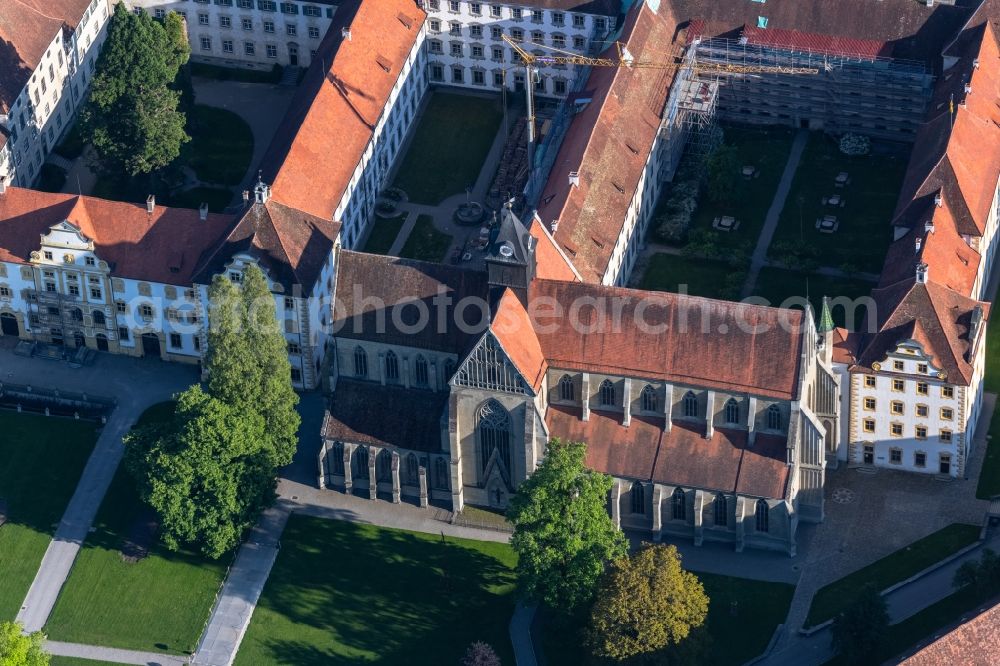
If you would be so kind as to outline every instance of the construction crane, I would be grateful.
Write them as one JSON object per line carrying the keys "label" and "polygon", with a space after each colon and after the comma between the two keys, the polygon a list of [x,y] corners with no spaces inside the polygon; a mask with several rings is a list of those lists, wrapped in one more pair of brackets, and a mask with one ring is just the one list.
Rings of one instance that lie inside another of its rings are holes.
{"label": "construction crane", "polygon": [[[528,159],[529,170],[534,169],[534,153],[537,139],[535,125],[533,79],[540,65],[577,65],[607,67],[624,67],[630,69],[648,68],[652,69],[675,70],[681,66],[680,55],[671,55],[664,61],[646,61],[637,59],[622,42],[615,42],[617,57],[591,57],[539,43],[530,43],[531,48],[537,48],[550,52],[542,55],[526,50],[520,41],[515,40],[504,34],[502,40],[508,43],[520,59],[525,69],[525,85],[527,109]],[[693,66],[694,72],[724,75],[739,75],[768,73],[789,74],[818,74],[820,69],[814,68],[716,63],[701,63],[696,61]]]}

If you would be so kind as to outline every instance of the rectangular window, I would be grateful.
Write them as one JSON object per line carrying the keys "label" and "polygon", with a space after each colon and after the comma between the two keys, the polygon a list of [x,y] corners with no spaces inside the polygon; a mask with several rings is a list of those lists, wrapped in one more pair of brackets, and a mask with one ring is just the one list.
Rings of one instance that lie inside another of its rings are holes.
{"label": "rectangular window", "polygon": [[450,24],[449,34],[453,36],[461,36],[461,23],[453,20]]}
{"label": "rectangular window", "polygon": [[269,58],[277,58],[277,49],[276,45],[272,44],[266,44],[266,56]]}
{"label": "rectangular window", "polygon": [[581,15],[573,15],[572,19],[573,23],[573,27],[576,28],[581,29],[585,27],[585,16]]}
{"label": "rectangular window", "polygon": [[890,428],[890,432],[892,436],[897,437],[903,437],[903,425],[900,423],[893,423]]}
{"label": "rectangular window", "polygon": [[316,39],[320,38],[320,31],[318,27],[314,26],[308,26],[308,34],[311,39]]}
{"label": "rectangular window", "polygon": [[472,25],[469,27],[470,35],[471,37],[477,39],[481,39],[483,35],[483,30],[481,25]]}
{"label": "rectangular window", "polygon": [[504,51],[502,47],[492,47],[492,60],[499,62],[502,62],[504,57]]}
{"label": "rectangular window", "polygon": [[863,428],[864,432],[871,433],[875,432],[875,419],[863,419]]}
{"label": "rectangular window", "polygon": [[915,452],[914,457],[914,466],[922,468],[926,466],[926,453],[922,452]]}
{"label": "rectangular window", "polygon": [[948,407],[942,407],[940,411],[940,415],[941,419],[946,420],[953,420],[953,409]]}
{"label": "rectangular window", "polygon": [[209,15],[206,13],[199,13],[198,16],[199,25],[209,25]]}
{"label": "rectangular window", "polygon": [[219,24],[221,28],[227,29],[231,28],[231,18],[228,16],[219,16]]}
{"label": "rectangular window", "polygon": [[876,399],[873,397],[864,397],[864,409],[868,411],[874,411],[876,408]]}
{"label": "rectangular window", "polygon": [[286,34],[289,36],[297,36],[297,24],[286,24]]}
{"label": "rectangular window", "polygon": [[482,14],[482,8],[481,3],[477,2],[470,2],[470,13],[474,15],[478,16]]}
{"label": "rectangular window", "polygon": [[301,370],[293,367],[291,370],[291,380],[294,382],[301,382]]}
{"label": "rectangular window", "polygon": [[890,462],[893,464],[902,464],[902,449],[894,448],[890,450]]}
{"label": "rectangular window", "polygon": [[919,425],[915,427],[915,435],[916,439],[925,440],[927,437],[927,430],[926,426],[919,426]]}
{"label": "rectangular window", "polygon": [[454,42],[450,42],[450,52],[452,56],[458,57],[462,57],[463,51],[462,44],[459,42],[452,41]]}
{"label": "rectangular window", "polygon": [[929,387],[927,382],[917,382],[916,387],[917,394],[922,395],[928,395]]}
{"label": "rectangular window", "polygon": [[573,46],[575,50],[580,51],[584,51],[586,48],[586,38],[579,36],[573,36]]}
{"label": "rectangular window", "polygon": [[501,40],[502,38],[503,32],[502,28],[495,26],[491,26],[491,38],[494,40]]}
{"label": "rectangular window", "polygon": [[222,49],[224,53],[233,53],[233,40],[222,40]]}
{"label": "rectangular window", "polygon": [[429,48],[430,52],[439,54],[443,52],[442,43],[438,40],[431,39],[433,40],[428,40]]}
{"label": "rectangular window", "polygon": [[500,70],[495,70],[493,73],[493,80],[494,86],[500,87],[504,85],[504,73]]}
{"label": "rectangular window", "polygon": [[255,55],[255,46],[254,42],[246,41],[244,44],[245,55]]}
{"label": "rectangular window", "polygon": [[116,311],[123,314],[127,312],[127,306],[125,302],[121,301],[118,301],[115,303],[116,307]]}
{"label": "rectangular window", "polygon": [[319,17],[322,15],[321,8],[316,6],[310,5],[304,5],[303,8],[303,14],[306,16]]}
{"label": "rectangular window", "polygon": [[98,288],[90,288],[90,295],[92,299],[102,299],[102,290]]}
{"label": "rectangular window", "polygon": [[460,5],[458,0],[450,0],[449,5],[450,11],[457,13],[460,11]]}
{"label": "rectangular window", "polygon": [[276,12],[277,10],[277,3],[273,0],[258,0],[258,9],[263,10],[261,11]]}
{"label": "rectangular window", "polygon": [[544,23],[544,12],[541,10],[532,10],[532,22],[537,23]]}
{"label": "rectangular window", "polygon": [[177,333],[171,333],[169,337],[170,346],[173,348],[182,348],[183,346],[181,335]]}
{"label": "rectangular window", "polygon": [[69,295],[76,297],[80,296],[80,291],[79,286],[75,285],[68,285],[68,291]]}
{"label": "rectangular window", "polygon": [[891,401],[891,413],[893,414],[900,415],[904,414],[904,403],[901,401]]}
{"label": "rectangular window", "polygon": [[485,85],[485,72],[481,70],[473,70],[472,74],[473,78],[473,83],[477,85]]}
{"label": "rectangular window", "polygon": [[942,397],[945,398],[950,399],[954,397],[954,388],[950,386],[942,386]]}
{"label": "rectangular window", "polygon": [[511,8],[511,13],[512,19],[517,20],[521,20],[523,17],[523,10],[520,8]]}
{"label": "rectangular window", "polygon": [[901,379],[892,379],[892,390],[897,392],[901,392],[905,391],[905,381]]}
{"label": "rectangular window", "polygon": [[894,370],[902,372],[904,370],[905,366],[903,361],[899,360],[895,360],[893,363]]}
{"label": "rectangular window", "polygon": [[211,50],[211,38],[202,36],[200,39],[200,45],[202,50]]}
{"label": "rectangular window", "polygon": [[453,67],[452,73],[453,77],[452,79],[454,83],[462,83],[464,80],[464,69],[461,67]]}
{"label": "rectangular window", "polygon": [[125,327],[118,327],[118,333],[119,339],[123,341],[128,341],[130,338],[129,328]]}
{"label": "rectangular window", "polygon": [[918,417],[927,417],[929,412],[928,406],[924,404],[918,404],[915,408],[915,412]]}
{"label": "rectangular window", "polygon": [[480,59],[484,57],[484,53],[483,46],[475,44],[471,46],[471,54],[473,58],[478,58]]}
{"label": "rectangular window", "polygon": [[285,14],[289,14],[298,15],[298,7],[296,4],[289,2],[282,2],[281,5],[281,12]]}
{"label": "rectangular window", "polygon": [[928,370],[928,368],[927,364],[925,364],[921,363],[917,365],[917,372],[923,374],[927,374]]}
{"label": "rectangular window", "polygon": [[941,430],[939,433],[939,440],[942,442],[952,442],[952,432],[949,430]]}
{"label": "rectangular window", "polygon": [[288,342],[287,347],[288,354],[293,355],[300,355],[302,351],[298,343],[292,342]]}
{"label": "rectangular window", "polygon": [[493,18],[501,18],[501,5],[490,5],[490,13]]}
{"label": "rectangular window", "polygon": [[254,4],[252,0],[239,0],[238,5],[241,9],[253,9]]}
{"label": "rectangular window", "polygon": [[[246,31],[253,31],[253,23],[252,19],[248,18],[243,18],[241,21],[242,28]],[[266,30],[266,25],[270,22],[265,22],[265,32]],[[272,27],[273,32],[273,23],[271,23]]]}

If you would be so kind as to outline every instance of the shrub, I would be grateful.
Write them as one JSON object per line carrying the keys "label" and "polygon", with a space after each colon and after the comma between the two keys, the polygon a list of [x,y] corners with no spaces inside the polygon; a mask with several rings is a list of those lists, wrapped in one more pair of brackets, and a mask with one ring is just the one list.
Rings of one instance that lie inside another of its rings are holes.
{"label": "shrub", "polygon": [[839,143],[839,148],[842,153],[849,156],[858,156],[867,155],[871,149],[871,144],[870,140],[867,136],[851,133],[847,133],[842,136]]}

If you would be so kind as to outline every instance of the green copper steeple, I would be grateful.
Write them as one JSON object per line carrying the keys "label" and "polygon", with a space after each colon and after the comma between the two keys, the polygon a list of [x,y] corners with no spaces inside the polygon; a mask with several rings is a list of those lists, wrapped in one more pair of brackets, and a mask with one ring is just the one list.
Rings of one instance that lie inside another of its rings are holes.
{"label": "green copper steeple", "polygon": [[832,331],[835,327],[829,305],[828,297],[823,296],[822,308],[817,332],[823,334]]}

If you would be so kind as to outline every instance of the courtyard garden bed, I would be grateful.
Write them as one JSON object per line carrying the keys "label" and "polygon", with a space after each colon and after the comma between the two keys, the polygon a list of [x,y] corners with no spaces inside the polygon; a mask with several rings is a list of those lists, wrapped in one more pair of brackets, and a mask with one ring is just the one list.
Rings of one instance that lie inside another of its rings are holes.
{"label": "courtyard garden bed", "polygon": [[[172,654],[188,654],[194,651],[224,577],[228,560],[210,561],[193,553],[169,551],[154,538],[146,556],[133,563],[123,560],[122,550],[127,539],[134,538],[137,523],[151,510],[140,500],[134,480],[122,464],[118,470],[95,518],[94,529],[83,545],[45,628],[50,639]],[[152,406],[143,417],[143,421],[168,419],[174,410],[172,402]]]}
{"label": "courtyard garden bed", "polygon": [[439,263],[443,261],[452,242],[453,237],[438,230],[434,225],[433,218],[427,215],[420,215],[417,219],[413,229],[400,252],[400,257]]}
{"label": "courtyard garden bed", "polygon": [[[794,590],[794,585],[758,581],[713,574],[695,572],[703,584],[709,600],[709,610],[707,620],[703,629],[690,636],[697,644],[680,649],[687,659],[684,663],[701,664],[712,664],[716,666],[738,666],[761,654],[766,648],[777,626],[785,620]],[[576,666],[580,664],[596,663],[588,653],[582,632],[562,630],[552,631],[549,625],[541,631],[546,663],[550,666]]]}
{"label": "courtyard garden bed", "polygon": [[412,140],[396,175],[394,185],[406,192],[409,200],[419,204],[436,205],[449,196],[465,193],[466,188],[474,186],[503,120],[503,110],[499,99],[435,91],[430,97],[414,131]]}
{"label": "courtyard garden bed", "polygon": [[235,661],[237,665],[280,663],[311,664],[458,664],[469,644],[480,639],[494,647],[504,664],[514,664],[508,629],[515,602],[514,554],[507,544],[458,539],[293,514],[282,537],[282,546]]}
{"label": "courtyard garden bed", "polygon": [[407,217],[406,212],[398,216],[390,218],[384,218],[374,217],[370,223],[371,228],[363,250],[365,252],[375,254],[387,254],[391,248],[399,233]]}
{"label": "courtyard garden bed", "polygon": [[0,411],[0,495],[6,506],[6,521],[0,528],[0,561],[3,574],[0,578],[0,622],[14,619],[36,574],[38,567],[92,452],[97,438],[96,426],[89,422]]}
{"label": "courtyard garden bed", "polygon": [[[849,264],[864,272],[880,273],[891,239],[890,224],[905,172],[908,157],[900,146],[875,144],[871,155],[849,156],[841,153],[836,139],[815,131],[810,136],[769,249],[769,258],[776,261],[787,260],[789,248],[804,247],[824,266],[839,267]],[[825,233],[816,228],[816,219],[828,215],[836,216],[840,226],[832,233]],[[845,202],[843,206],[823,205],[823,199],[839,194]],[[843,187],[835,187],[835,180],[841,172],[846,172],[851,180]]]}
{"label": "courtyard garden bed", "polygon": [[811,627],[833,618],[852,605],[869,584],[881,591],[912,576],[979,539],[980,526],[954,523],[820,589],[813,599],[805,625]]}

